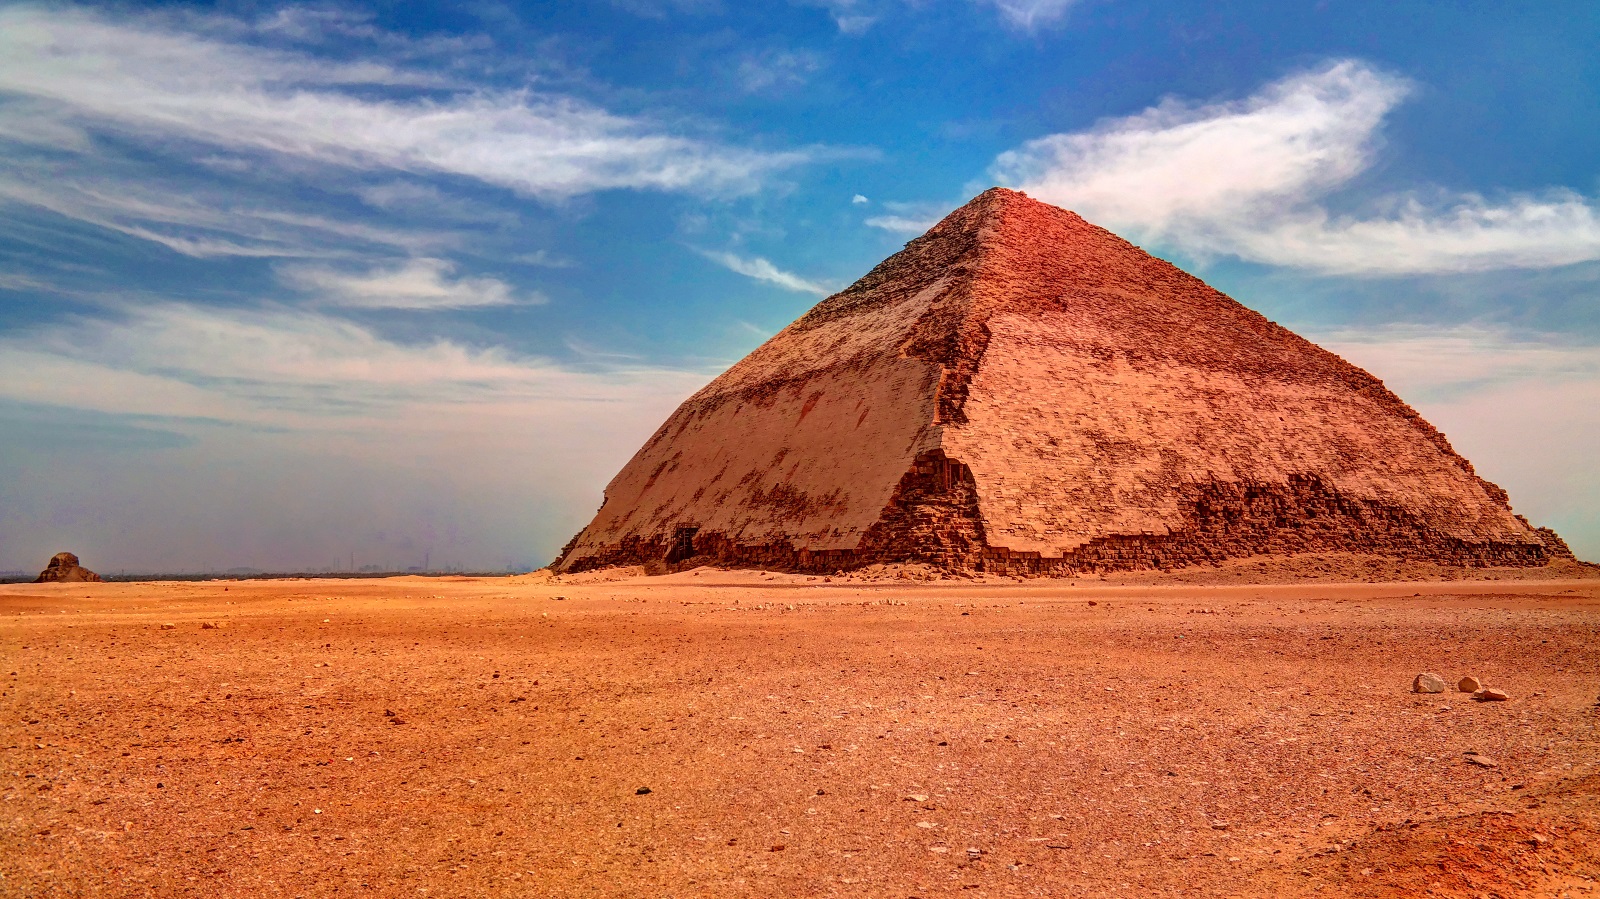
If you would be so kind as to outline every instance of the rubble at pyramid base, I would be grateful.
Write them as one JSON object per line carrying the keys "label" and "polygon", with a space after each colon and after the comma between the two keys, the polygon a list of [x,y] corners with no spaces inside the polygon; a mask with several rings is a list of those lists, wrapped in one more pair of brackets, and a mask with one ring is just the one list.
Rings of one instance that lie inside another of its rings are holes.
{"label": "rubble at pyramid base", "polygon": [[705,566],[829,574],[885,563],[922,563],[953,574],[989,574],[1022,577],[1064,577],[1120,571],[1164,570],[1254,556],[1341,553],[1462,567],[1538,567],[1574,554],[1550,528],[1532,529],[1540,540],[1523,542],[1470,541],[1439,532],[1403,509],[1342,495],[1314,476],[1293,477],[1287,484],[1208,483],[1187,486],[1191,498],[1190,527],[1164,534],[1131,534],[1100,537],[1055,556],[991,545],[986,540],[971,472],[936,452],[925,455],[902,480],[882,518],[866,533],[857,549],[810,549],[789,539],[750,545],[724,533],[679,526],[672,535],[632,538],[572,562],[562,570],[573,572],[639,564],[661,572]]}

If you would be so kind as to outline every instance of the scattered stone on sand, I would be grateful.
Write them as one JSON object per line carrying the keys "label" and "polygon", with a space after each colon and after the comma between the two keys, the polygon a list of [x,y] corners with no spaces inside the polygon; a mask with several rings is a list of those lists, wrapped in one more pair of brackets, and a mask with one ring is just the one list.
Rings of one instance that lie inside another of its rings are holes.
{"label": "scattered stone on sand", "polygon": [[160,629],[167,630],[176,629],[176,623],[160,623]]}
{"label": "scattered stone on sand", "polygon": [[1447,687],[1446,682],[1436,674],[1430,673],[1421,673],[1416,676],[1413,682],[1412,689],[1413,693],[1430,694],[1444,693]]}
{"label": "scattered stone on sand", "polygon": [[1505,691],[1495,688],[1482,688],[1472,693],[1472,698],[1477,701],[1483,702],[1492,701],[1505,701],[1509,699],[1509,695]]}
{"label": "scattered stone on sand", "polygon": [[81,566],[79,558],[71,552],[56,553],[34,583],[87,582],[102,582],[101,576]]}
{"label": "scattered stone on sand", "polygon": [[1462,678],[1458,683],[1457,687],[1459,692],[1468,693],[1474,693],[1482,688],[1482,685],[1478,678],[1469,675]]}
{"label": "scattered stone on sand", "polygon": [[919,803],[924,803],[928,801],[929,797],[923,794],[910,794],[904,797],[904,801]]}
{"label": "scattered stone on sand", "polygon": [[1464,760],[1470,764],[1486,768],[1494,768],[1498,767],[1498,762],[1491,758],[1474,752],[1467,752],[1464,755]]}
{"label": "scattered stone on sand", "polygon": [[650,787],[644,786],[646,787],[640,787],[635,790],[635,795],[647,795],[653,792]]}

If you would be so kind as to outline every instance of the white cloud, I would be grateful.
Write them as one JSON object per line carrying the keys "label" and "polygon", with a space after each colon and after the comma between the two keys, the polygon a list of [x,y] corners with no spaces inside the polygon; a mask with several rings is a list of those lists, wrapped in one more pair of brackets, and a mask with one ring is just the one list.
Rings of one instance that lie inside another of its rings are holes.
{"label": "white cloud", "polygon": [[807,152],[763,153],[680,136],[646,120],[617,115],[574,98],[532,91],[464,90],[433,74],[374,62],[333,62],[308,54],[262,48],[212,31],[182,30],[159,18],[120,19],[79,9],[20,6],[0,9],[0,93],[22,101],[0,104],[0,134],[39,120],[65,134],[106,133],[159,145],[186,140],[217,148],[357,170],[381,169],[462,176],[549,199],[614,188],[726,192],[752,189],[767,173],[808,160]]}
{"label": "white cloud", "polygon": [[706,258],[736,273],[790,290],[824,297],[834,290],[825,284],[809,280],[778,268],[765,258],[757,257],[743,257],[729,252],[711,251],[697,251]]}
{"label": "white cloud", "polygon": [[938,218],[913,218],[896,215],[870,217],[864,221],[866,225],[895,233],[916,235],[924,232],[937,223]]}
{"label": "white cloud", "polygon": [[279,275],[284,282],[300,290],[313,293],[329,305],[374,309],[441,310],[544,302],[538,294],[519,299],[509,284],[487,276],[452,278],[455,266],[446,260],[418,257],[396,266],[376,268],[356,273],[321,266],[293,265],[280,267]]}
{"label": "white cloud", "polygon": [[47,282],[31,276],[0,270],[0,290],[19,291],[54,291],[54,286]]}
{"label": "white cloud", "polygon": [[900,234],[920,235],[935,225],[954,207],[950,204],[919,202],[911,203],[890,201],[882,204],[887,214],[867,218],[864,222],[868,226]]}
{"label": "white cloud", "polygon": [[1198,255],[1234,255],[1247,260],[1342,274],[1387,274],[1472,271],[1511,267],[1546,267],[1600,258],[1600,214],[1588,200],[1568,191],[1512,195],[1496,203],[1476,194],[1388,197],[1373,203],[1368,217],[1331,214],[1322,202],[1373,164],[1383,120],[1408,94],[1407,82],[1348,59],[1278,81],[1245,100],[1194,106],[1170,99],[1137,115],[1105,122],[1088,131],[1046,136],[998,157],[994,169],[998,178],[1046,201],[1074,209],[1092,221],[1141,240],[1165,243]]}
{"label": "white cloud", "polygon": [[1335,217],[1318,208],[1301,209],[1270,223],[1271,231],[1240,228],[1231,238],[1231,250],[1246,259],[1341,274],[1396,274],[1482,271],[1503,268],[1546,268],[1600,259],[1600,212],[1592,202],[1574,192],[1556,189],[1537,195],[1515,195],[1495,204],[1476,194],[1464,194],[1431,204],[1413,196],[1390,198],[1391,213],[1381,218]]}
{"label": "white cloud", "polygon": [[1600,347],[1565,339],[1555,334],[1519,334],[1504,328],[1475,325],[1445,327],[1413,325],[1391,325],[1374,328],[1332,330],[1315,336],[1319,344],[1397,384],[1406,395],[1423,402],[1453,398],[1464,393],[1521,381],[1531,381],[1553,385],[1576,382],[1600,382]]}
{"label": "white cloud", "polygon": [[870,29],[872,25],[876,23],[878,17],[863,15],[835,14],[834,19],[841,33],[849,35],[858,35],[863,34]]}
{"label": "white cloud", "polygon": [[881,4],[872,0],[797,0],[802,4],[826,9],[841,33],[854,36],[864,34],[880,19],[878,8]]}
{"label": "white cloud", "polygon": [[746,54],[738,63],[735,72],[736,81],[745,93],[780,93],[803,87],[815,73],[821,70],[824,60],[819,54],[803,50],[768,50],[763,52]]}
{"label": "white cloud", "polygon": [[414,345],[397,343],[355,323],[315,312],[285,308],[257,310],[221,309],[178,303],[152,303],[125,310],[123,317],[73,321],[14,332],[0,341],[0,396],[23,402],[105,412],[208,419],[278,427],[319,427],[377,420],[420,409],[515,409],[518,414],[536,414],[538,407],[626,400],[631,391],[685,393],[704,381],[704,373],[638,367],[580,370],[494,348],[475,348],[442,339]]}
{"label": "white cloud", "polygon": [[438,249],[451,240],[435,233],[393,229],[358,221],[278,208],[244,191],[179,177],[166,178],[157,173],[104,159],[91,166],[56,165],[28,160],[11,160],[0,177],[0,207],[29,207],[158,244],[183,255],[199,258],[230,256],[271,258],[275,257],[343,255],[356,248],[377,246],[421,252]]}
{"label": "white cloud", "polygon": [[994,6],[1008,23],[1027,30],[1031,30],[1060,20],[1072,6],[1076,4],[1077,0],[981,0]]}
{"label": "white cloud", "polygon": [[851,200],[852,204],[857,205],[862,205],[867,204],[870,202],[868,198],[861,194],[854,194]]}

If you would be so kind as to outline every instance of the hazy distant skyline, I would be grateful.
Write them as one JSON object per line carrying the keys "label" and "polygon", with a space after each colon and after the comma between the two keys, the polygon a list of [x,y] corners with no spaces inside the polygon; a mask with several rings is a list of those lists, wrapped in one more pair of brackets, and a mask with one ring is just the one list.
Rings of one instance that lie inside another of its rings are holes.
{"label": "hazy distant skyline", "polygon": [[1115,0],[803,0],[750,5],[708,0],[614,0],[610,4],[0,5],[0,570],[35,571],[62,549],[102,572],[327,569],[347,560],[400,570],[423,562],[488,570],[544,564],[596,509],[605,483],[681,400],[826,294],[843,287],[974,193],[1001,183],[1081,213],[1373,372],[1431,421],[1536,524],[1555,527],[1585,559],[1600,553],[1600,165],[1600,8],[1570,1],[1504,13],[1463,3],[1138,3]]}

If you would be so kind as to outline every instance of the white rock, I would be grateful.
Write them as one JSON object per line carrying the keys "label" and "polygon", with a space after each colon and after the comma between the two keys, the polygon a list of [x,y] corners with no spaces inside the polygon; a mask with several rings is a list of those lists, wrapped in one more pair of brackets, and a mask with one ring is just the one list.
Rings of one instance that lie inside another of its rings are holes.
{"label": "white rock", "polygon": [[1445,692],[1447,686],[1444,680],[1436,674],[1430,673],[1422,673],[1415,677],[1412,688],[1414,693],[1435,694]]}

